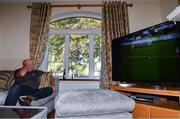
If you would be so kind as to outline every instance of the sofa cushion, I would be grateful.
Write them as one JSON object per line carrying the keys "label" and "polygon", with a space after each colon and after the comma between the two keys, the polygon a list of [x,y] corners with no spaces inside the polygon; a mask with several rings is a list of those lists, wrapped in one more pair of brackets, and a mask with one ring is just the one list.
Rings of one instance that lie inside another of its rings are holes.
{"label": "sofa cushion", "polygon": [[8,91],[0,91],[0,105],[4,105],[4,103],[8,93]]}
{"label": "sofa cushion", "polygon": [[68,90],[63,92],[57,97],[56,96],[55,105],[56,115],[62,117],[80,116],[95,115],[100,115],[116,113],[130,112],[134,109],[135,103],[135,101],[128,97],[118,92],[109,90],[97,89],[76,89],[72,90]]}
{"label": "sofa cushion", "polygon": [[132,116],[132,114],[128,112],[125,112],[121,113],[114,113],[110,114],[98,115],[100,114],[94,115],[88,115],[86,116],[87,115],[78,116],[66,117],[62,117],[56,116],[56,119],[133,119]]}
{"label": "sofa cushion", "polygon": [[7,90],[9,89],[14,78],[14,72],[10,70],[1,70],[0,73],[0,89]]}
{"label": "sofa cushion", "polygon": [[39,88],[42,88],[50,86],[51,79],[54,78],[52,76],[52,72],[44,72],[41,77],[39,85]]}

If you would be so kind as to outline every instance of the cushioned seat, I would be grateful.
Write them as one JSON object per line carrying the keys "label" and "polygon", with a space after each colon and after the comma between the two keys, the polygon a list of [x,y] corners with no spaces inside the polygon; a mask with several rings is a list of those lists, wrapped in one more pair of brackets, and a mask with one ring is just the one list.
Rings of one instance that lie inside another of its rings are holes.
{"label": "cushioned seat", "polygon": [[55,102],[56,117],[61,118],[82,118],[99,118],[110,117],[117,118],[119,117],[130,118],[133,116],[128,112],[132,112],[132,109],[133,111],[135,105],[135,101],[128,97],[118,92],[109,90],[97,89],[76,89],[74,90],[68,90],[63,92],[58,96],[56,97]]}

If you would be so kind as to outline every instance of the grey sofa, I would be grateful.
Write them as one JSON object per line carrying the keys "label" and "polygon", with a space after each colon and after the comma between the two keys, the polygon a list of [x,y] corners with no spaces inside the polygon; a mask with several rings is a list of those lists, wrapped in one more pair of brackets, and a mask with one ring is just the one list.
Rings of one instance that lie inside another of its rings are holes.
{"label": "grey sofa", "polygon": [[[5,100],[8,93],[8,91],[14,80],[14,71],[10,70],[0,70],[0,105],[4,105]],[[54,100],[58,92],[58,91],[55,93],[54,93],[51,95],[45,98],[37,100],[33,100],[31,104],[33,106],[41,106],[46,107],[49,109],[46,111],[51,112],[54,108]],[[58,86],[59,80],[57,79],[55,79],[55,81],[58,88]],[[19,105],[19,103],[16,104]],[[45,71],[44,73],[46,73]]]}
{"label": "grey sofa", "polygon": [[56,109],[55,116],[56,118],[67,119],[71,118],[70,119],[88,118],[93,118],[102,119],[106,118],[111,119],[117,119],[121,118],[125,119],[129,119],[133,118],[131,113],[133,110],[135,106],[135,101],[132,99],[118,92],[109,90],[97,89],[75,89],[73,90],[68,90],[61,92],[61,95],[57,96],[55,100],[55,111]]}

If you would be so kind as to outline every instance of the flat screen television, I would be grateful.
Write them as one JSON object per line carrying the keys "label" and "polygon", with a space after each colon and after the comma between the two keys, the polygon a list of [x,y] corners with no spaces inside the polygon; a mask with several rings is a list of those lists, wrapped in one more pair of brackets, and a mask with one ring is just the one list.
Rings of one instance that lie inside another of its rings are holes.
{"label": "flat screen television", "polygon": [[176,84],[180,84],[180,22],[175,22],[168,21],[144,29],[127,35],[113,40],[112,43],[112,80],[117,81],[130,83],[155,84],[161,85],[172,84],[172,85]]}

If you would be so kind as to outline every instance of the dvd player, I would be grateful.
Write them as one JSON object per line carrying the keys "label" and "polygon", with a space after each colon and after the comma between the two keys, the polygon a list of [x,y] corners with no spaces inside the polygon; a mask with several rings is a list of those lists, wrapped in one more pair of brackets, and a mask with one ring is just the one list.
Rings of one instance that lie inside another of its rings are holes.
{"label": "dvd player", "polygon": [[160,97],[151,95],[147,95],[140,94],[136,95],[129,96],[136,101],[150,102],[155,103],[160,101]]}

